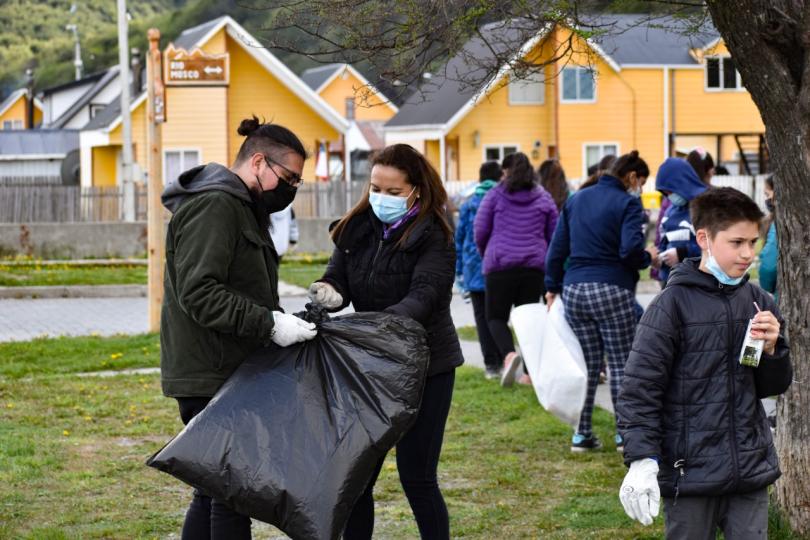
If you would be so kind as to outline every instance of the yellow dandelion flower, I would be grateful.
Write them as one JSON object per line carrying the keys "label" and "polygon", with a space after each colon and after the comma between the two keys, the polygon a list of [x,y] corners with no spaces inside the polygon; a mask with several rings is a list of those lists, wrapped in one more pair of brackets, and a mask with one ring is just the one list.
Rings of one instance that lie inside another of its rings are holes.
{"label": "yellow dandelion flower", "polygon": [[125,425],[131,425],[132,423],[132,421],[131,420],[127,420],[123,423],[125,423]]}
{"label": "yellow dandelion flower", "polygon": [[84,416],[84,420],[87,421],[91,421],[94,419],[90,416]]}
{"label": "yellow dandelion flower", "polygon": [[11,402],[7,403],[6,407],[9,409],[13,409],[15,407],[14,403],[9,403]]}
{"label": "yellow dandelion flower", "polygon": [[66,437],[70,435],[70,431],[68,430],[63,430],[62,434]]}

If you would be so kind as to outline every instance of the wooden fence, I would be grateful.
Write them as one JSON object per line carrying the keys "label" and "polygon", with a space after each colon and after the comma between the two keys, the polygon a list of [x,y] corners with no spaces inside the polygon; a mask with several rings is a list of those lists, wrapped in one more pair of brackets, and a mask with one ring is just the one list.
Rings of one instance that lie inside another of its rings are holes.
{"label": "wooden fence", "polygon": [[[21,185],[0,185],[0,222],[7,223],[61,222],[88,222],[121,221],[123,217],[123,191],[121,187],[90,187],[51,185]],[[136,185],[135,192],[136,220],[146,220],[146,186]]]}

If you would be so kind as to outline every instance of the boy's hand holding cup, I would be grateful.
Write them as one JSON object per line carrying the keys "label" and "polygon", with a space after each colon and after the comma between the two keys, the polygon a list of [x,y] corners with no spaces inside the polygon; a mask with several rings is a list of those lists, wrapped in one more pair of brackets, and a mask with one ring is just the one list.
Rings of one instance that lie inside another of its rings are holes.
{"label": "boy's hand holding cup", "polygon": [[763,352],[769,355],[773,355],[775,351],[775,346],[779,336],[780,330],[780,326],[779,322],[772,312],[768,311],[758,311],[753,320],[750,333],[752,338],[763,341]]}

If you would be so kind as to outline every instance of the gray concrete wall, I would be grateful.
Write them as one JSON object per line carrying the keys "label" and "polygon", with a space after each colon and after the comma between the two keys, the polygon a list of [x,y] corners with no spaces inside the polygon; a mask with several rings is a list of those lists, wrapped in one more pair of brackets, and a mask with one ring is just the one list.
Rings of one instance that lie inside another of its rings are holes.
{"label": "gray concrete wall", "polygon": [[[143,256],[146,252],[147,230],[145,222],[124,223],[116,222],[102,223],[46,223],[0,224],[0,256],[15,255],[26,255],[53,259],[127,257]],[[334,219],[298,219],[300,236],[297,252],[331,252],[332,244],[328,234],[328,226]]]}

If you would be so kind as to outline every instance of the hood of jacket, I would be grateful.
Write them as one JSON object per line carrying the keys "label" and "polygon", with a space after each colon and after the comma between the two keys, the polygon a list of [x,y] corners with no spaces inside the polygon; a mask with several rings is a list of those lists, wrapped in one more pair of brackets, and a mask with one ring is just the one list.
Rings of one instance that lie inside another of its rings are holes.
{"label": "hood of jacket", "polygon": [[749,273],[745,275],[739,284],[735,285],[723,285],[712,275],[699,269],[701,258],[688,258],[676,266],[671,272],[665,288],[678,285],[688,285],[715,292],[721,290],[727,292],[731,292],[743,286],[749,279]]}
{"label": "hood of jacket", "polygon": [[495,187],[498,183],[496,180],[486,179],[479,184],[475,189],[474,194],[481,197],[487,193],[491,189]]}
{"label": "hood of jacket", "polygon": [[216,190],[226,192],[249,203],[253,202],[246,185],[238,176],[225,166],[215,163],[195,167],[184,172],[180,175],[177,182],[170,183],[165,189],[161,196],[162,204],[173,213],[177,211],[187,197],[197,193]]}
{"label": "hood of jacket", "polygon": [[495,194],[507,200],[510,204],[519,205],[529,205],[538,199],[544,196],[545,192],[544,188],[537,186],[530,189],[521,190],[512,192],[508,191],[505,184],[502,182],[490,190]]}
{"label": "hood of jacket", "polygon": [[690,201],[705,191],[707,187],[701,180],[690,164],[684,160],[679,158],[670,157],[665,160],[663,164],[659,167],[656,177],[656,190],[663,192],[665,191],[677,193]]}

